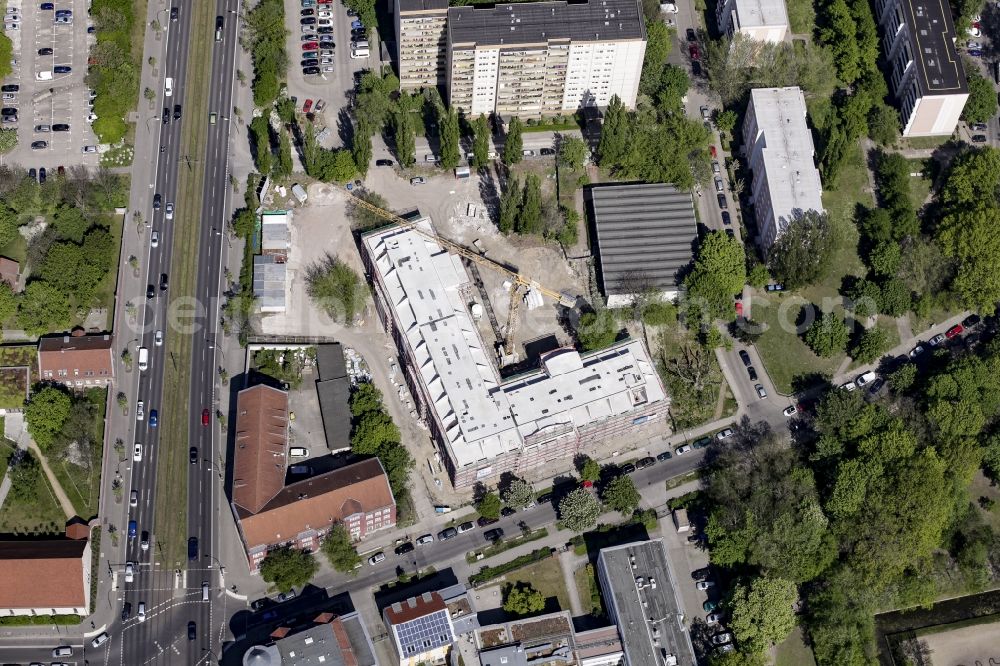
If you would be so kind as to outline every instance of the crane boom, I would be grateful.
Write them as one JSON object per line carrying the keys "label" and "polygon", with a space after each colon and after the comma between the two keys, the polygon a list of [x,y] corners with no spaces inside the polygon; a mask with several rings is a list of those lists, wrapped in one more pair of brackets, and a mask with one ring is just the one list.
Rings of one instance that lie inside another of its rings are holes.
{"label": "crane boom", "polygon": [[506,276],[513,284],[536,290],[540,293],[568,307],[572,307],[577,300],[574,296],[561,293],[543,286],[537,282],[475,252],[458,243],[446,239],[436,234],[425,231],[416,226],[417,221],[409,221],[393,213],[371,203],[356,195],[352,195],[353,203],[386,220],[400,227],[410,229],[424,237],[477,264],[498,272]]}

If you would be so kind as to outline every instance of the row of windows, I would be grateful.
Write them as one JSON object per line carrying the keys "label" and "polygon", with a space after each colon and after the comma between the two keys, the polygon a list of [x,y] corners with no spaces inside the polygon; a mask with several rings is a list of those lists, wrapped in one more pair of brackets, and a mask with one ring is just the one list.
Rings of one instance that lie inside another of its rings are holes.
{"label": "row of windows", "polygon": [[[86,370],[82,373],[84,377],[103,376],[108,376],[110,373],[106,370],[102,369],[98,371]],[[59,369],[55,376],[62,377],[68,377],[70,372],[66,369]],[[43,371],[43,376],[47,378],[53,378],[53,371],[49,370]],[[73,376],[77,377],[81,375],[81,372],[79,368],[73,370]]]}

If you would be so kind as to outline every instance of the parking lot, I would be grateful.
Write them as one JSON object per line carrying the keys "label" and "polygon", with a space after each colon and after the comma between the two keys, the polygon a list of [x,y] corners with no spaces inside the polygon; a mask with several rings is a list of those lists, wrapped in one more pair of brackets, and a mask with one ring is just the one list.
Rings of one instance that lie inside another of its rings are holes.
{"label": "parking lot", "polygon": [[[289,66],[287,76],[288,94],[297,98],[298,109],[302,110],[305,99],[326,101],[324,110],[314,115],[317,131],[326,126],[330,131],[319,141],[325,148],[336,148],[347,144],[350,137],[350,128],[343,123],[349,111],[354,85],[354,71],[377,68],[377,43],[373,34],[369,35],[371,57],[351,59],[351,24],[353,19],[347,15],[347,8],[338,0],[325,4],[317,3],[303,8],[303,1],[309,4],[312,0],[285,0],[286,23],[288,28],[287,47]],[[306,33],[300,23],[303,18],[313,18],[320,20],[318,14],[320,10],[332,12],[333,48],[320,46],[310,51],[317,53],[318,66],[321,71],[317,74],[304,74],[301,62],[304,54],[302,35],[314,34],[319,37],[314,23]],[[304,9],[314,10],[310,17],[300,16]],[[322,51],[333,50],[333,56],[321,56]],[[331,64],[322,62],[324,58],[333,59]],[[334,71],[326,72],[321,70],[331,66]]]}
{"label": "parking lot", "polygon": [[[3,157],[4,162],[30,167],[48,167],[80,165],[96,166],[100,157],[95,153],[83,153],[83,147],[98,143],[87,120],[91,113],[89,92],[84,82],[90,46],[95,37],[87,32],[90,23],[88,13],[89,0],[54,0],[44,3],[33,0],[8,0],[5,33],[13,40],[13,73],[2,82],[6,86],[17,85],[17,91],[6,92],[2,107],[16,109],[17,122],[4,122],[4,127],[16,127],[18,134],[18,146]],[[53,131],[57,126],[69,126],[64,131]],[[8,20],[13,16],[19,17],[17,21]],[[68,22],[56,22],[58,12],[60,20]]]}

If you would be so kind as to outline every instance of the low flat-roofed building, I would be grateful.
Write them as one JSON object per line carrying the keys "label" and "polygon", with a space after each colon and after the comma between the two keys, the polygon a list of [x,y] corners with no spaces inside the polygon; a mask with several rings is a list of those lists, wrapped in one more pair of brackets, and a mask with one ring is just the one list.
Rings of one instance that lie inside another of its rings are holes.
{"label": "low flat-roofed building", "polygon": [[263,254],[253,256],[253,292],[258,301],[259,308],[262,313],[280,313],[286,311],[286,286],[287,270],[284,257],[271,254]]}
{"label": "low flat-roofed building", "polygon": [[318,344],[316,361],[319,377],[316,383],[317,393],[327,447],[334,453],[350,449],[350,436],[352,416],[349,407],[351,384],[348,374],[342,346],[338,343]]}
{"label": "low flat-roofed building", "polygon": [[270,634],[273,640],[267,644],[251,646],[243,655],[242,663],[246,666],[377,666],[372,641],[357,612],[339,616],[332,613],[322,613],[314,618],[311,625],[296,627],[280,627]]}
{"label": "low flat-roofed building", "polygon": [[290,211],[266,211],[261,214],[261,238],[260,246],[262,254],[286,257],[290,248]]}
{"label": "low flat-roofed building", "polygon": [[617,628],[612,626],[580,633],[576,633],[569,611],[562,611],[534,617],[481,627],[475,634],[480,666],[530,666],[556,664],[563,666],[618,666],[623,656]]}
{"label": "low flat-roofed building", "polygon": [[813,161],[814,149],[812,134],[806,121],[807,110],[802,90],[797,87],[753,89],[743,125],[743,138],[748,166],[752,173],[750,192],[762,249],[768,250],[789,225],[808,211],[824,212],[820,175]]}
{"label": "low flat-roofed building", "polygon": [[78,329],[71,334],[48,336],[40,339],[38,343],[38,368],[40,380],[56,382],[75,388],[103,387],[114,382],[113,336],[109,334],[85,335],[82,330]]}
{"label": "low flat-roofed building", "polygon": [[509,471],[518,474],[546,468],[546,463],[571,459],[588,442],[629,435],[656,424],[665,430],[669,400],[647,351],[641,340],[626,340],[606,349],[582,355],[572,349],[558,349],[542,357],[542,368],[502,383],[471,317],[462,292],[470,282],[459,258],[414,230],[395,227],[376,231],[364,236],[365,260],[375,283],[376,311],[397,345],[407,384],[421,413],[425,416],[455,487],[462,488]]}
{"label": "low flat-roofed building", "polygon": [[784,0],[720,0],[716,6],[716,17],[719,30],[730,35],[740,33],[754,40],[764,42],[779,43],[785,40],[790,30],[786,5]]}
{"label": "low flat-roofed building", "polygon": [[461,586],[453,586],[440,591],[426,592],[419,596],[396,602],[382,609],[382,615],[398,659],[399,666],[417,666],[421,664],[444,664],[458,635],[453,624],[448,605],[448,598],[465,595],[465,588]]}
{"label": "low flat-roofed building", "polygon": [[969,95],[967,78],[955,44],[956,32],[949,3],[944,0],[920,0],[913,2],[898,0],[875,0],[875,17],[883,36],[881,43],[887,65],[890,94],[900,114],[903,137],[930,136],[948,136],[954,132]]}
{"label": "low flat-roofed building", "polygon": [[585,192],[598,262],[598,279],[609,308],[629,305],[636,296],[635,289],[654,289],[666,300],[676,298],[680,287],[679,272],[692,262],[697,232],[697,223],[691,194],[667,184],[639,183],[629,184],[598,185],[587,188]]}
{"label": "low flat-roofed building", "polygon": [[674,655],[677,666],[696,666],[694,651],[684,620],[681,606],[674,588],[675,583],[662,539],[637,542],[601,549],[597,563],[598,579],[609,618],[618,627],[627,666],[646,666],[664,663],[663,655]]}
{"label": "low flat-roofed building", "polygon": [[0,540],[0,617],[14,615],[55,615],[59,614],[87,616],[90,612],[92,554],[88,528],[81,529],[82,538],[48,538],[32,540]]}

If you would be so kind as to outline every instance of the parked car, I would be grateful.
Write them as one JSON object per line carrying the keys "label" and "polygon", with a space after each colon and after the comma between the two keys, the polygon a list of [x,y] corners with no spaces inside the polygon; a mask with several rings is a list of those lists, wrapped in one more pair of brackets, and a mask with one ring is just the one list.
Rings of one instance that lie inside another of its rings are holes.
{"label": "parked car", "polygon": [[692,450],[692,447],[689,445],[683,445],[675,448],[675,454],[679,456],[684,454]]}
{"label": "parked car", "polygon": [[386,557],[384,552],[381,551],[368,558],[369,565],[375,565],[385,560]]}
{"label": "parked car", "polygon": [[963,326],[961,324],[957,324],[946,331],[945,335],[947,339],[952,339],[962,334],[964,330]]}
{"label": "parked car", "polygon": [[764,387],[760,384],[756,384],[754,388],[759,398],[763,399],[767,397],[767,393]]}
{"label": "parked car", "polygon": [[716,613],[711,613],[706,616],[706,623],[708,626],[712,626],[722,621],[723,617],[723,613],[714,612]]}
{"label": "parked car", "polygon": [[503,536],[503,532],[502,528],[494,528],[484,532],[483,535],[486,540],[490,542],[495,542],[500,540]]}
{"label": "parked car", "polygon": [[734,432],[731,428],[727,428],[722,430],[715,435],[715,438],[720,441],[724,440],[732,436]]}
{"label": "parked car", "polygon": [[712,438],[708,436],[704,436],[697,439],[691,444],[692,448],[697,449],[702,449],[711,444]]}
{"label": "parked car", "polygon": [[434,542],[434,536],[430,534],[426,534],[416,539],[416,545],[423,545]]}
{"label": "parked car", "polygon": [[731,217],[729,211],[721,211],[721,217],[723,224],[727,226],[731,225]]}
{"label": "parked car", "polygon": [[686,28],[686,38],[688,42],[693,42],[697,41],[697,36],[695,30],[692,28]]}
{"label": "parked car", "polygon": [[886,382],[883,378],[879,377],[873,382],[869,388],[870,394],[874,395],[878,394]]}
{"label": "parked car", "polygon": [[43,140],[38,141],[31,142],[31,150],[42,150],[48,148],[48,142]]}
{"label": "parked car", "polygon": [[782,412],[785,417],[790,417],[794,416],[797,412],[796,406],[790,406],[786,408]]}
{"label": "parked car", "polygon": [[976,314],[971,314],[962,321],[962,325],[966,328],[971,328],[977,325],[981,322],[980,316]]}
{"label": "parked car", "polygon": [[480,517],[477,521],[478,527],[484,527],[497,523],[498,519],[489,518],[485,517]]}
{"label": "parked car", "polygon": [[748,374],[750,381],[757,381],[758,377],[755,369],[752,365],[747,367]]}
{"label": "parked car", "polygon": [[740,358],[746,367],[750,367],[752,364],[751,358],[746,350],[739,350],[738,354]]}
{"label": "parked car", "polygon": [[732,637],[729,632],[717,634],[711,637],[711,642],[715,645],[721,645],[731,643]]}
{"label": "parked car", "polygon": [[376,159],[375,165],[379,167],[392,167],[394,164],[393,160],[387,159]]}
{"label": "parked car", "polygon": [[296,591],[293,589],[291,589],[286,592],[280,593],[276,598],[276,602],[281,603],[296,598]]}
{"label": "parked car", "polygon": [[861,387],[875,380],[876,374],[872,371],[868,371],[858,376],[855,381],[858,387]]}
{"label": "parked car", "polygon": [[457,526],[458,533],[462,533],[475,529],[475,524],[471,521],[465,521]]}
{"label": "parked car", "polygon": [[986,143],[988,139],[987,135],[981,134],[976,134],[971,136],[971,141],[974,143]]}
{"label": "parked car", "polygon": [[636,468],[641,470],[650,467],[656,463],[656,459],[650,456],[648,456],[641,459],[636,462]]}
{"label": "parked car", "polygon": [[718,193],[717,198],[720,209],[725,210],[728,208],[727,200],[724,193]]}
{"label": "parked car", "polygon": [[449,527],[439,532],[437,536],[439,541],[444,541],[449,540],[454,537],[458,535],[457,529],[453,527]]}
{"label": "parked car", "polygon": [[657,461],[664,461],[672,458],[672,453],[669,451],[664,451],[656,456]]}
{"label": "parked car", "polygon": [[396,555],[402,555],[413,551],[415,548],[412,542],[407,541],[403,543],[396,547],[394,551]]}
{"label": "parked car", "polygon": [[917,344],[913,349],[908,352],[908,356],[911,358],[915,358],[924,352],[924,348],[921,344]]}
{"label": "parked car", "polygon": [[931,346],[937,346],[943,343],[946,339],[945,335],[939,333],[929,340],[928,344]]}
{"label": "parked car", "polygon": [[621,466],[620,470],[622,474],[630,474],[636,472],[636,465],[629,463],[625,463],[627,464]]}
{"label": "parked car", "polygon": [[410,179],[410,184],[413,185],[420,185],[426,183],[426,182],[425,178],[421,177],[415,177]]}
{"label": "parked car", "polygon": [[704,591],[709,589],[715,586],[715,582],[710,579],[707,579],[696,582],[696,590]]}

